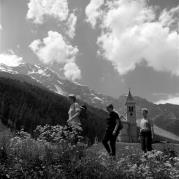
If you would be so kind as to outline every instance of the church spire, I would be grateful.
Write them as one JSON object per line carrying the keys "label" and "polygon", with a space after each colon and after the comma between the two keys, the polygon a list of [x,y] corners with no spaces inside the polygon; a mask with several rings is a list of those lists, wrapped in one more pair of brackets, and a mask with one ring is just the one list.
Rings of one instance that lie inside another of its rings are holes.
{"label": "church spire", "polygon": [[129,91],[126,102],[126,106],[128,103],[135,103],[135,101],[131,93],[131,92],[130,88]]}

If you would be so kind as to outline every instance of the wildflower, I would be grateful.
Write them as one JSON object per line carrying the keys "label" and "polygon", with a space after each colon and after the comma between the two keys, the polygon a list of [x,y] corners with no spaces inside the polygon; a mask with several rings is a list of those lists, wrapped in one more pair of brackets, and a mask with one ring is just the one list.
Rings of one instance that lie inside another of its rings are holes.
{"label": "wildflower", "polygon": [[172,158],[174,159],[174,161],[179,162],[179,157]]}
{"label": "wildflower", "polygon": [[167,167],[172,167],[172,166],[169,162],[165,162],[164,165]]}
{"label": "wildflower", "polygon": [[179,171],[179,162],[177,162],[176,161],[175,166]]}
{"label": "wildflower", "polygon": [[129,146],[126,146],[125,149],[128,150],[129,150]]}
{"label": "wildflower", "polygon": [[131,170],[135,171],[137,169],[137,165],[135,163],[131,168]]}

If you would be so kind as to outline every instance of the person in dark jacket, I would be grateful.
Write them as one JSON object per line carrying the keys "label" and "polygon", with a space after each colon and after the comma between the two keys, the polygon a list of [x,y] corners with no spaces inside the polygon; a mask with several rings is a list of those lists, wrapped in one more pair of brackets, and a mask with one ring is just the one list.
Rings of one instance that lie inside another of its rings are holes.
{"label": "person in dark jacket", "polygon": [[[117,112],[115,112],[112,104],[111,104],[106,107],[106,108],[109,114],[109,118],[107,118],[107,126],[104,138],[102,142],[104,146],[109,154],[111,156],[115,157],[116,153],[116,143],[117,137],[120,131],[120,130],[119,126],[121,122],[120,119],[120,118]],[[110,145],[108,143],[109,141]]]}

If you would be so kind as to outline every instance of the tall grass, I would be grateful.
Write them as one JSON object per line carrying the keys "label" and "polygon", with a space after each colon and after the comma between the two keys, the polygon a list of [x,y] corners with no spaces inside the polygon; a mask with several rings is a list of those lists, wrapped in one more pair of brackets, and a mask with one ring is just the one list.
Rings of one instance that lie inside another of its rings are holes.
{"label": "tall grass", "polygon": [[81,138],[78,132],[75,128],[71,131],[66,127],[56,126],[47,126],[38,126],[34,133],[35,138],[22,130],[18,132],[15,136],[7,135],[0,140],[0,178],[48,178],[56,178],[69,179],[73,178],[78,179],[89,178],[96,179],[135,178],[157,178],[155,179],[171,178],[175,179],[179,178],[179,159],[175,155],[171,155],[171,151],[175,150],[170,146],[165,146],[167,150],[159,151],[155,150],[144,155],[132,145],[125,146],[125,152],[119,156],[114,160],[96,146],[96,150],[89,150],[86,145],[80,142]]}

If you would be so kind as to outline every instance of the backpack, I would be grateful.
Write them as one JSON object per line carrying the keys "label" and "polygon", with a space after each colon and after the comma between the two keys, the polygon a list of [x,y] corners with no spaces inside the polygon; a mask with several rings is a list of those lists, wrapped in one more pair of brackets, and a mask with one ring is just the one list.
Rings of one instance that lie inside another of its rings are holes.
{"label": "backpack", "polygon": [[123,129],[123,125],[120,118],[119,119],[119,123],[118,130],[122,130]]}
{"label": "backpack", "polygon": [[[80,120],[82,120],[86,119],[87,117],[87,106],[86,105],[82,105],[81,107],[80,105],[80,112],[79,116]],[[83,121],[81,121],[81,122],[82,122]]]}

